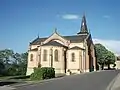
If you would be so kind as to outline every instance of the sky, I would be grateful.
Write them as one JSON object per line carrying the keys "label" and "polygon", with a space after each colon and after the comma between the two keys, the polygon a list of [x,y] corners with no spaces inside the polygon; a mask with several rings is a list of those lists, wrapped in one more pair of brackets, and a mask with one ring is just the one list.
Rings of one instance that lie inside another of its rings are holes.
{"label": "sky", "polygon": [[61,35],[74,35],[79,32],[80,29],[81,19],[84,13],[85,13],[87,21],[87,24],[90,31],[91,32],[94,43],[100,43],[104,45],[107,48],[115,53],[115,54],[120,55],[120,35],[119,37],[120,31],[120,14],[119,10],[120,6],[120,0],[0,0],[0,50],[7,48],[15,51],[20,53],[25,52],[28,50],[29,43],[33,40],[39,36],[40,37],[44,37],[49,36],[53,33],[55,28],[57,28],[57,32]]}

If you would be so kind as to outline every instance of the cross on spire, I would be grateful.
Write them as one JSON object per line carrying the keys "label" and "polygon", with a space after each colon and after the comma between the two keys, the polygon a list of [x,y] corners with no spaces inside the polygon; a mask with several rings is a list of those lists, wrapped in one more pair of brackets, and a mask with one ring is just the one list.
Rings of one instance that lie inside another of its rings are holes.
{"label": "cross on spire", "polygon": [[39,37],[39,32],[38,34],[38,39]]}
{"label": "cross on spire", "polygon": [[55,28],[54,32],[57,33],[57,28]]}

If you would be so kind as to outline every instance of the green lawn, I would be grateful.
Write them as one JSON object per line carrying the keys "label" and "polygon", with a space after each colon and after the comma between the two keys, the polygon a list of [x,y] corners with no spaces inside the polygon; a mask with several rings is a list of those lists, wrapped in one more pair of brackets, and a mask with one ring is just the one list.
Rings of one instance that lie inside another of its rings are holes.
{"label": "green lawn", "polygon": [[21,75],[19,76],[2,76],[1,75],[0,80],[22,80],[23,81],[30,80],[30,76]]}

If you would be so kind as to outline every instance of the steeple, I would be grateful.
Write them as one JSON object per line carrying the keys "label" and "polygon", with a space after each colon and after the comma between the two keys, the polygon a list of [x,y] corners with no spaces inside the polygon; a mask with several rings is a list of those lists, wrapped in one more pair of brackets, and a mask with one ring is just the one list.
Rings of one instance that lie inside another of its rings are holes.
{"label": "steeple", "polygon": [[84,14],[82,18],[81,27],[80,32],[76,33],[79,34],[88,34],[89,33],[87,27],[86,19],[85,14]]}

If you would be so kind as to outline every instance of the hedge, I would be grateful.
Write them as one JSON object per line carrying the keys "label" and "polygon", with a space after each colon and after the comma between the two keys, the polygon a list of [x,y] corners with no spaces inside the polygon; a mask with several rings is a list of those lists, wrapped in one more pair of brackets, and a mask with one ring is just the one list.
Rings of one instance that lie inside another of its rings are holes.
{"label": "hedge", "polygon": [[54,68],[49,67],[45,67],[39,68],[41,67],[37,68],[34,68],[34,73],[32,73],[30,77],[32,81],[33,80],[40,80],[54,78],[55,76],[55,72]]}

